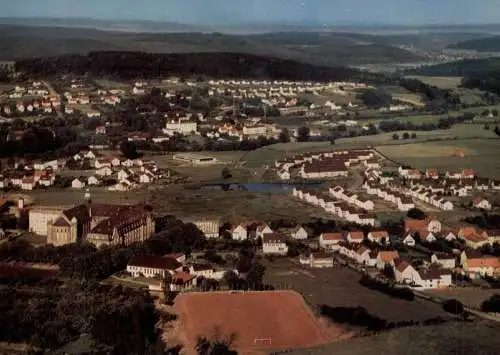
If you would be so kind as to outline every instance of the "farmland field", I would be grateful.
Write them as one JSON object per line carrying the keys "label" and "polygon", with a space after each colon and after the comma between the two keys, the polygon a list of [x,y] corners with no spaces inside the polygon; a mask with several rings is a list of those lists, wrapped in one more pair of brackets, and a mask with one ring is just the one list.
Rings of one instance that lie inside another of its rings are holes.
{"label": "farmland field", "polygon": [[[390,159],[422,169],[433,167],[440,169],[460,170],[464,168],[473,168],[481,176],[493,178],[500,178],[500,161],[499,157],[500,147],[500,140],[496,139],[464,139],[462,140],[439,141],[402,145],[392,145],[378,146],[377,150]],[[453,157],[452,154],[457,148],[465,153],[465,157]]]}
{"label": "farmland field", "polygon": [[438,88],[447,89],[453,89],[457,87],[461,84],[462,77],[444,77],[422,76],[410,76],[407,78],[415,79],[419,80],[426,84],[438,87]]}
{"label": "farmland field", "polygon": [[302,294],[313,308],[323,304],[333,307],[363,307],[371,314],[392,321],[406,321],[410,320],[421,321],[439,316],[447,318],[446,314],[439,305],[422,300],[407,301],[402,299],[396,299],[377,291],[371,290],[359,284],[360,275],[351,269],[345,268],[306,269],[287,260],[277,261],[267,263],[265,282],[271,284],[277,289],[291,289]]}
{"label": "farmland field", "polygon": [[309,349],[304,349],[291,351],[287,355],[332,355],[382,354],[429,355],[455,355],[462,354],[493,355],[498,354],[498,349],[500,349],[499,326],[491,323],[477,321],[472,323],[456,322],[447,323],[442,325],[406,327],[366,337],[361,337],[338,343],[334,343]]}

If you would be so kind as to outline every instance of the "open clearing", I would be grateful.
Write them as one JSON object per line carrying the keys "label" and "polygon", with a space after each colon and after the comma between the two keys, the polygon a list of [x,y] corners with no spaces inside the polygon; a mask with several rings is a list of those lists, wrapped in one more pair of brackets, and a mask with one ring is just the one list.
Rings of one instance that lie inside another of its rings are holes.
{"label": "open clearing", "polygon": [[[402,145],[392,145],[376,146],[377,150],[388,158],[403,164],[407,164],[419,169],[423,169],[432,167],[444,170],[460,170],[466,168],[473,168],[481,176],[493,178],[500,178],[500,161],[499,157],[500,147],[500,139],[463,139],[454,141],[439,141]],[[465,157],[461,158],[452,156],[453,152],[458,149],[465,153]]]}
{"label": "open clearing", "polygon": [[315,346],[321,344],[350,337],[350,333],[346,331],[341,327],[327,327],[318,321],[309,310],[301,296],[291,291],[235,292],[219,292],[187,293],[179,295],[175,301],[175,308],[183,325],[184,335],[184,340],[187,350],[194,350],[197,338],[203,336],[209,339],[216,337],[227,338],[234,337],[232,348],[242,353],[246,353],[267,350],[282,350]]}
{"label": "open clearing", "polygon": [[[266,271],[265,282],[272,285],[277,289],[291,289],[303,295],[311,306],[315,307],[325,304],[331,307],[363,307],[371,314],[393,322],[414,320],[421,321],[439,316],[449,318],[439,305],[418,299],[411,302],[401,299],[393,298],[380,292],[369,289],[359,284],[360,274],[347,268],[306,269],[287,260],[278,260],[266,264]],[[283,274],[283,270],[294,270],[292,269],[305,270],[314,277],[309,276],[303,272],[292,275]]]}
{"label": "open clearing", "polygon": [[461,83],[462,77],[444,77],[422,76],[408,76],[407,78],[420,80],[421,81],[426,84],[438,87],[438,88],[447,89],[453,89],[458,87]]}

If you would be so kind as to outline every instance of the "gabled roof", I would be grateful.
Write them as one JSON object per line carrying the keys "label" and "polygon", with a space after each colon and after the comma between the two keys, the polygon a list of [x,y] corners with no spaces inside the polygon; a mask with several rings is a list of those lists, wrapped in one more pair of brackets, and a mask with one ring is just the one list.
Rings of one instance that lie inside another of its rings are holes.
{"label": "gabled roof", "polygon": [[389,233],[387,231],[383,230],[379,230],[377,231],[371,231],[370,233],[372,237],[376,239],[389,238]]}
{"label": "gabled roof", "polygon": [[359,240],[363,240],[364,238],[364,233],[361,231],[350,231],[349,234],[351,239]]}
{"label": "gabled roof", "polygon": [[172,258],[155,256],[135,256],[129,261],[128,265],[135,266],[150,268],[170,270],[174,270],[178,268],[183,265]]}
{"label": "gabled roof", "polygon": [[392,250],[394,251],[379,251],[378,254],[378,258],[383,261],[386,262],[390,262],[394,260],[395,259],[399,258],[399,254],[398,251]]}
{"label": "gabled roof", "polygon": [[344,234],[341,232],[333,232],[331,233],[322,233],[321,235],[323,240],[334,241],[340,241],[344,240]]}

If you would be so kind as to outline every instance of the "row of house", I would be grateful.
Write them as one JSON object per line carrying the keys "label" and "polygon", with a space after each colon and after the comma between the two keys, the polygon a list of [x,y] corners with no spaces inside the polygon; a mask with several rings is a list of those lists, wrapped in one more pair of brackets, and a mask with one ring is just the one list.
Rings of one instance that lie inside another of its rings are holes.
{"label": "row of house", "polygon": [[290,169],[295,168],[299,168],[299,174],[303,179],[346,177],[348,173],[347,167],[362,162],[366,165],[372,164],[374,166],[379,164],[374,159],[374,153],[370,150],[356,150],[337,149],[326,152],[310,153],[297,155],[289,158],[275,161],[275,167],[280,177],[285,176],[289,176]]}
{"label": "row of house", "polygon": [[293,196],[310,204],[321,207],[327,212],[340,218],[350,222],[362,225],[369,225],[374,226],[376,222],[376,218],[375,214],[369,213],[365,210],[354,206],[342,201],[335,200],[330,194],[321,194],[319,191],[311,189],[304,189],[294,188],[292,192]]}
{"label": "row of house", "polygon": [[[425,178],[437,180],[441,177],[437,169],[429,168],[423,173],[417,169],[407,166],[399,166],[398,171],[399,175],[403,178],[411,180],[417,180]],[[464,179],[474,179],[475,173],[473,169],[464,169],[461,171],[448,171],[444,173],[444,178],[449,179],[459,180]]]}
{"label": "row of house", "polygon": [[388,189],[381,185],[373,183],[367,181],[363,184],[363,188],[368,194],[377,196],[378,197],[397,206],[398,210],[403,211],[407,211],[415,207],[413,200],[409,197],[397,192]]}
{"label": "row of house", "polygon": [[454,209],[454,204],[450,201],[442,196],[438,193],[433,193],[432,190],[429,190],[424,187],[417,185],[409,189],[401,184],[394,181],[386,183],[386,186],[389,190],[397,192],[404,195],[418,199],[435,207],[445,211],[450,211]]}

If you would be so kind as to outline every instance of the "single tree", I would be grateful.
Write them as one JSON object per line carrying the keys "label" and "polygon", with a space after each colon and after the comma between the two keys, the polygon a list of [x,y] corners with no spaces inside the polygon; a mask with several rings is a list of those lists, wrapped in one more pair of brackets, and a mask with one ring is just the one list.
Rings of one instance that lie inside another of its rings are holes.
{"label": "single tree", "polygon": [[396,133],[395,132],[392,136],[392,139],[395,140],[399,140],[400,138],[398,134]]}
{"label": "single tree", "polygon": [[120,144],[120,150],[124,157],[128,159],[136,159],[140,156],[134,143],[127,141],[125,141]]}
{"label": "single tree", "polygon": [[309,140],[310,134],[310,130],[307,126],[303,126],[299,128],[297,133],[298,135],[297,140],[300,142],[306,142]]}
{"label": "single tree", "polygon": [[408,209],[407,215],[408,217],[413,219],[424,220],[426,217],[425,213],[421,210],[417,208],[413,208],[409,210]]}
{"label": "single tree", "polygon": [[280,133],[279,137],[279,141],[282,143],[286,143],[290,142],[290,134],[288,129],[284,127]]}
{"label": "single tree", "polygon": [[417,138],[417,134],[416,133],[412,133],[411,135],[411,139],[416,139]]}
{"label": "single tree", "polygon": [[408,140],[410,137],[409,133],[407,132],[406,131],[403,135],[403,139],[406,140]]}
{"label": "single tree", "polygon": [[455,299],[447,299],[443,304],[443,309],[447,312],[454,314],[462,314],[464,310],[463,304],[459,301]]}
{"label": "single tree", "polygon": [[253,288],[257,288],[262,285],[266,267],[259,263],[253,263],[248,272],[247,275],[246,279],[249,286]]}
{"label": "single tree", "polygon": [[232,175],[228,167],[224,167],[221,172],[221,174],[222,178],[226,180],[226,179],[230,179],[232,176]]}
{"label": "single tree", "polygon": [[493,109],[492,108],[491,113],[494,117],[498,117],[499,113],[497,109]]}
{"label": "single tree", "polygon": [[500,136],[500,128],[497,126],[496,125],[494,131],[497,136]]}

